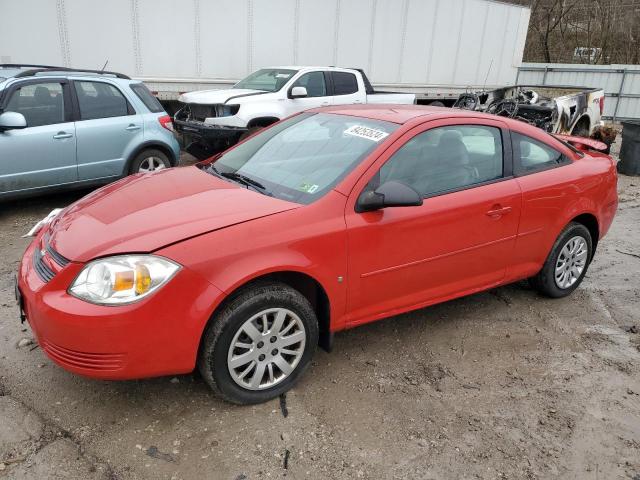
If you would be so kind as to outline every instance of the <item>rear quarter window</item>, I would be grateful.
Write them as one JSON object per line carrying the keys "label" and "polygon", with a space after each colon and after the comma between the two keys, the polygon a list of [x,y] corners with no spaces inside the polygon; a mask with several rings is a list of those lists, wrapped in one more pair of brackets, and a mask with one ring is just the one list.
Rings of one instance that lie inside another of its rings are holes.
{"label": "rear quarter window", "polygon": [[158,100],[149,90],[145,85],[141,83],[131,84],[130,87],[135,94],[143,103],[150,112],[155,113],[159,113],[164,111],[164,108]]}
{"label": "rear quarter window", "polygon": [[332,72],[332,76],[334,89],[334,95],[346,95],[356,93],[358,90],[358,86],[356,77],[354,74],[346,72]]}
{"label": "rear quarter window", "polygon": [[571,161],[564,155],[550,146],[544,143],[522,134],[516,132],[512,132],[512,137],[516,154],[519,173],[526,174],[549,169],[568,164]]}

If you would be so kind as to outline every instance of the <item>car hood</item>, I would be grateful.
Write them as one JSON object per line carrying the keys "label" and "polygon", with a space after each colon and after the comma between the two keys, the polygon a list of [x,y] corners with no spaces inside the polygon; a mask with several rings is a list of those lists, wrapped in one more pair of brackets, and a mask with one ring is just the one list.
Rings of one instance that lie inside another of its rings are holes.
{"label": "car hood", "polygon": [[251,96],[265,94],[269,92],[259,90],[243,89],[235,89],[214,90],[209,90],[197,91],[185,93],[179,96],[179,101],[184,103],[203,104],[222,104],[234,97],[242,98],[247,96]]}
{"label": "car hood", "polygon": [[164,170],[155,173],[134,175],[95,191],[65,209],[52,223],[50,230],[50,244],[58,252],[69,260],[83,262],[102,256],[122,253],[151,252],[160,248],[198,235],[299,207],[299,205],[270,197],[211,175],[194,166]]}

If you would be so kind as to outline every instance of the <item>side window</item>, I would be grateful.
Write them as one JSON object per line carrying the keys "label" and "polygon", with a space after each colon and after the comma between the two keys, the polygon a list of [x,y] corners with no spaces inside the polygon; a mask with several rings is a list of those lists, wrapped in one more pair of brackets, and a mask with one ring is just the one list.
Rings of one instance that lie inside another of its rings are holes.
{"label": "side window", "polygon": [[18,88],[12,94],[4,110],[20,113],[25,117],[27,123],[27,127],[33,127],[61,123],[65,122],[65,113],[63,90],[62,84],[55,82],[50,82],[46,83],[31,83]]}
{"label": "side window", "polygon": [[85,81],[75,81],[74,84],[78,99],[81,120],[85,120],[114,117],[129,115],[129,106],[127,101],[120,91],[115,87],[109,84],[101,82]]}
{"label": "side window", "polygon": [[301,76],[292,86],[298,86],[305,87],[307,91],[308,97],[321,97],[327,95],[325,80],[323,72],[311,72]]}
{"label": "side window", "polygon": [[512,136],[520,166],[520,170],[524,173],[528,173],[543,170],[567,163],[568,159],[561,153],[545,144],[530,137],[512,131]]}
{"label": "side window", "polygon": [[344,95],[356,93],[358,90],[358,86],[356,77],[354,74],[345,72],[331,72],[332,77],[334,89],[334,95]]}
{"label": "side window", "polygon": [[[503,174],[503,158],[502,137],[500,129],[487,126],[446,126],[432,129],[416,135],[398,150],[381,168],[375,183],[380,184],[393,180],[409,185],[424,196],[428,196],[501,178]],[[375,189],[378,184],[370,186]]]}

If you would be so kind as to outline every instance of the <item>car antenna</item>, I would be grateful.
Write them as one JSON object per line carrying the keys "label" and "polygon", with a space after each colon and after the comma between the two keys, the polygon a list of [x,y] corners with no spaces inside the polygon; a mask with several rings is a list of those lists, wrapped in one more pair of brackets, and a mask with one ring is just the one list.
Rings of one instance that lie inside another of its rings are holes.
{"label": "car antenna", "polygon": [[486,75],[485,78],[482,91],[484,93],[486,89],[486,84],[488,80],[488,77],[490,73],[492,66],[493,62],[493,58],[492,58]]}
{"label": "car antenna", "polygon": [[108,58],[100,71],[101,74],[104,73],[106,67],[109,61]]}

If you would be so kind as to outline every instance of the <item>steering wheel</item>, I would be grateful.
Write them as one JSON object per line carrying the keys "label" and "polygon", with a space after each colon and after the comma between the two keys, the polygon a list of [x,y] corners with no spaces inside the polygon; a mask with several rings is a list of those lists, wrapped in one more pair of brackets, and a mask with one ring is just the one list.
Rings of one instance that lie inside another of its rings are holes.
{"label": "steering wheel", "polygon": [[494,100],[488,107],[486,112],[494,115],[508,117],[513,118],[517,115],[518,111],[518,102],[513,99]]}
{"label": "steering wheel", "polygon": [[479,104],[479,100],[478,95],[471,93],[463,93],[457,99],[453,106],[455,108],[459,108],[467,110],[475,110]]}

